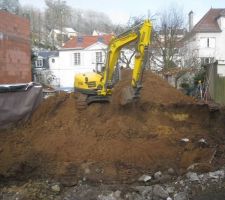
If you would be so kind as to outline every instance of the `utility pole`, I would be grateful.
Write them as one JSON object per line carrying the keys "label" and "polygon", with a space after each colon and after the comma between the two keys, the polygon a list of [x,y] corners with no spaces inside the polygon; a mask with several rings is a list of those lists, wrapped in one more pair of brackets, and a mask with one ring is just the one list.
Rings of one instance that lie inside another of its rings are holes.
{"label": "utility pole", "polygon": [[63,45],[63,27],[62,23],[63,19],[63,9],[62,7],[60,11],[61,17],[61,25],[60,23],[61,29],[61,48]]}
{"label": "utility pole", "polygon": [[64,6],[66,3],[67,2],[63,1],[62,2],[59,0],[60,10],[60,17],[61,18],[60,21],[61,19],[60,24],[61,31],[60,29],[61,33],[61,48],[63,45],[63,41],[64,43],[63,37],[64,39],[63,32],[63,18],[64,10]]}
{"label": "utility pole", "polygon": [[38,44],[40,49],[41,37],[41,15],[39,10],[38,17],[38,41],[39,39],[38,43],[40,44]]}

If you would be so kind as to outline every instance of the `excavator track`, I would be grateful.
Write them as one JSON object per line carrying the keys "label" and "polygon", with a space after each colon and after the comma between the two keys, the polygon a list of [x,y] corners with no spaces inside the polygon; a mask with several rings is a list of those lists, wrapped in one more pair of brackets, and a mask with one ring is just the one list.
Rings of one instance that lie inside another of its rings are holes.
{"label": "excavator track", "polygon": [[75,92],[76,105],[78,110],[82,110],[86,109],[88,105],[92,103],[97,102],[105,103],[110,102],[111,99],[110,96],[104,96],[92,95],[84,94],[79,92]]}
{"label": "excavator track", "polygon": [[76,106],[78,110],[82,110],[86,109],[88,105],[87,101],[88,95],[80,93],[81,92],[76,92],[75,95],[76,102]]}

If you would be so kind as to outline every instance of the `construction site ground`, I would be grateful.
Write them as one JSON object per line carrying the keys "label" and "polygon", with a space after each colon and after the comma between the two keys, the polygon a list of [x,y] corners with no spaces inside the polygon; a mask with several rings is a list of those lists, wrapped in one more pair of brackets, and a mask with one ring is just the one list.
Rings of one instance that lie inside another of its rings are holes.
{"label": "construction site ground", "polygon": [[21,122],[9,129],[0,130],[0,182],[6,184],[16,181],[29,181],[37,179],[53,179],[65,186],[73,186],[78,184],[81,180],[93,185],[104,184],[135,184],[139,178],[144,174],[152,175],[158,171],[165,173],[172,167],[176,176],[181,176],[186,173],[191,166],[195,166],[194,171],[198,173],[204,173],[221,168],[225,163],[225,113],[223,108],[215,109],[204,103],[200,103],[192,98],[184,95],[159,77],[149,72],[145,72],[143,87],[140,100],[135,103],[124,106],[119,105],[119,101],[122,89],[130,83],[131,71],[125,70],[122,74],[122,79],[113,90],[113,95],[110,103],[94,103],[83,110],[77,109],[74,94],[60,93],[43,101],[33,114],[30,120],[25,123]]}

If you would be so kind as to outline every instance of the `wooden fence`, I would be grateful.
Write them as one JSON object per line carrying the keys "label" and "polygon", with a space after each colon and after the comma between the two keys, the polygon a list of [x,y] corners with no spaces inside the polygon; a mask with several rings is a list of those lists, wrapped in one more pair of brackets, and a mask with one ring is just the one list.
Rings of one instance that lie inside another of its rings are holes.
{"label": "wooden fence", "polygon": [[218,63],[216,62],[207,66],[207,78],[209,95],[211,99],[218,103],[225,105],[225,76],[220,76],[218,73]]}

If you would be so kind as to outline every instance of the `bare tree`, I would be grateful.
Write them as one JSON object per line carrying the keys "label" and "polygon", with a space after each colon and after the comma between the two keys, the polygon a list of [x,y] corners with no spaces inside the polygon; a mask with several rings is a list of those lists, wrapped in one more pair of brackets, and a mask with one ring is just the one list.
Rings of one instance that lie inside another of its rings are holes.
{"label": "bare tree", "polygon": [[179,55],[180,41],[184,35],[185,31],[183,27],[183,25],[184,21],[182,13],[177,9],[175,8],[171,8],[164,11],[160,14],[159,13],[159,18],[158,22],[155,27],[153,33],[153,47],[152,58],[154,62],[157,66],[158,67],[164,70],[171,69],[169,68],[177,67],[179,64]]}
{"label": "bare tree", "polygon": [[30,21],[31,34],[31,38],[33,46],[37,46],[42,47],[46,41],[44,35],[45,37],[46,32],[44,28],[44,13],[39,10],[39,9],[29,6],[24,6],[20,8],[23,16],[27,17]]}
{"label": "bare tree", "polygon": [[[127,46],[125,50],[121,52],[119,60],[121,63],[125,64],[126,69],[127,68],[132,67],[130,66],[132,61],[132,60],[135,55],[136,52],[134,46],[136,46],[132,43],[128,46]],[[143,23],[144,19],[146,19],[147,18],[143,15],[141,16],[131,16],[128,21],[126,25],[120,30],[123,30],[123,32],[125,32],[127,28],[127,30],[131,29],[140,24]]]}
{"label": "bare tree", "polygon": [[0,0],[0,9],[5,9],[10,12],[17,14],[19,14],[20,9],[20,5],[19,0]]}
{"label": "bare tree", "polygon": [[90,35],[95,30],[102,32],[109,33],[113,31],[113,25],[110,19],[105,13],[93,11],[94,10],[86,10],[76,9],[72,9],[72,19],[73,19],[70,24],[76,30],[84,34],[86,34]]}

